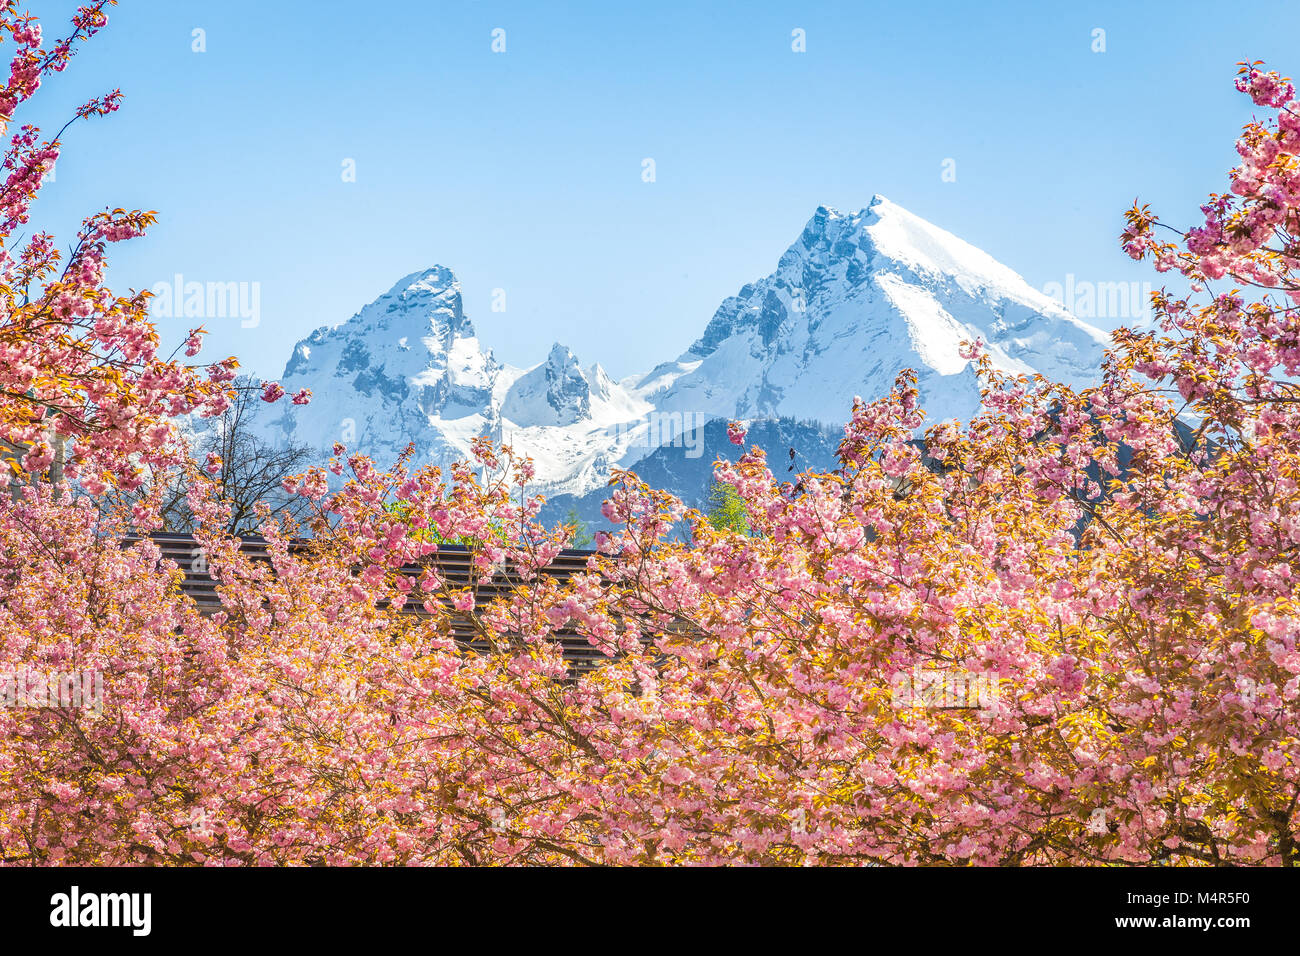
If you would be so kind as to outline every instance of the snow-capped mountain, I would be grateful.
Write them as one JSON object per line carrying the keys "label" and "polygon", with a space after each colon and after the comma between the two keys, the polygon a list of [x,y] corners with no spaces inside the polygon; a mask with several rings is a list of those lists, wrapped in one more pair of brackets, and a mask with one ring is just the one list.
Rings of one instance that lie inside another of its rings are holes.
{"label": "snow-capped mountain", "polygon": [[[584,367],[571,350],[557,343],[543,362],[525,370],[499,362],[481,345],[463,308],[459,285],[450,270],[440,266],[406,276],[379,298],[338,327],[319,329],[297,344],[282,376],[285,389],[312,388],[313,403],[286,411],[270,427],[271,437],[309,445],[326,454],[336,440],[386,463],[414,441],[419,462],[447,463],[466,456],[472,438],[484,433],[535,459],[538,490],[589,512],[614,467],[644,466],[695,483],[698,467],[673,468],[672,456],[708,462],[732,450],[717,419],[788,420],[771,434],[793,441],[804,436],[809,462],[821,463],[834,445],[827,438],[847,417],[855,394],[871,400],[887,392],[900,368],[915,368],[929,420],[969,417],[979,406],[975,372],[958,351],[962,340],[983,339],[998,367],[1084,385],[1095,375],[1108,335],[1071,315],[991,256],[877,195],[863,211],[849,215],[821,206],[772,272],[723,302],[696,342],[678,358],[616,383],[596,364]],[[695,499],[701,489],[669,489]]]}
{"label": "snow-capped mountain", "polygon": [[309,406],[289,408],[270,425],[271,438],[305,444],[326,454],[337,441],[388,464],[412,441],[417,449],[417,463],[447,463],[467,456],[473,438],[486,434],[535,459],[539,483],[553,490],[583,490],[607,476],[609,463],[623,455],[632,438],[630,431],[651,409],[610,379],[598,364],[584,369],[570,350],[557,343],[544,363],[526,370],[499,363],[480,343],[464,311],[459,283],[448,268],[436,266],[402,278],[386,293],[338,327],[318,329],[296,345],[281,380],[288,389],[312,388],[313,400]]}
{"label": "snow-capped mountain", "polygon": [[750,284],[723,302],[699,339],[674,362],[659,366],[638,383],[640,393],[660,410],[694,409],[710,417],[769,418],[784,415],[827,422],[845,421],[854,394],[869,400],[887,393],[900,368],[917,370],[922,404],[931,420],[970,417],[980,404],[974,369],[958,352],[961,341],[985,340],[995,365],[1014,374],[1038,372],[1073,385],[1087,384],[1097,368],[1109,336],[1076,318],[989,255],[878,195],[865,210],[849,216],[821,206],[770,276]]}
{"label": "snow-capped mountain", "polygon": [[462,448],[456,436],[495,432],[492,395],[502,368],[479,343],[463,310],[459,289],[450,270],[438,267],[407,276],[341,326],[318,329],[295,346],[282,378],[293,387],[312,387],[315,399],[309,406],[291,408],[275,423],[287,438],[326,451],[337,441],[363,446],[380,460],[393,458],[412,440],[428,458],[456,455]]}

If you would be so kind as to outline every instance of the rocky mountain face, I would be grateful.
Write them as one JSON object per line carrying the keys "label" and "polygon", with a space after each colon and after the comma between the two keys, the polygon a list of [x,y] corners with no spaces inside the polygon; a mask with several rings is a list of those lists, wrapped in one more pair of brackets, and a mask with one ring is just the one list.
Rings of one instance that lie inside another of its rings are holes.
{"label": "rocky mountain face", "polygon": [[[971,365],[958,351],[962,340],[985,340],[995,365],[1010,372],[1037,373],[1082,386],[1094,377],[1109,336],[1073,316],[981,250],[878,196],[862,211],[848,215],[820,206],[770,275],[747,285],[722,303],[695,343],[682,356],[617,383],[596,364],[584,367],[570,349],[557,343],[541,363],[524,370],[499,362],[481,344],[463,308],[459,283],[442,265],[407,276],[345,323],[315,331],[296,345],[282,376],[285,389],[312,388],[313,403],[291,409],[265,425],[267,437],[304,443],[327,455],[335,440],[386,463],[414,441],[418,461],[444,464],[465,456],[474,437],[487,434],[534,458],[538,490],[550,497],[550,518],[573,506],[583,518],[594,519],[612,467],[630,467],[694,503],[703,502],[713,459],[736,451],[725,439],[726,420],[751,421],[751,437],[789,446],[813,468],[833,464],[835,440],[856,395],[870,400],[886,393],[902,367],[917,370],[923,405],[932,420],[968,417],[978,409],[978,387]],[[786,447],[771,447],[774,460]]]}
{"label": "rocky mountain face", "polygon": [[1038,372],[1074,384],[1085,384],[1096,370],[1109,336],[1074,317],[987,254],[877,195],[866,209],[849,216],[821,206],[769,276],[748,285],[722,303],[700,337],[685,354],[645,376],[646,398],[661,410],[696,409],[711,417],[768,418],[784,415],[827,422],[843,422],[855,395],[870,399],[887,393],[899,369],[911,367],[918,372],[922,403],[931,419],[968,418],[978,407],[978,387],[970,363],[958,352],[962,340],[985,340],[995,365],[1010,372]]}

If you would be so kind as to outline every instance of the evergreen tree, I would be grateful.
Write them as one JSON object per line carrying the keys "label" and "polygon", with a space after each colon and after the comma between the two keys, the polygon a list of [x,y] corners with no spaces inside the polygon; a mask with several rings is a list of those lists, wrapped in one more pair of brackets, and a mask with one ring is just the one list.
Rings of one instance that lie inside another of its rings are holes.
{"label": "evergreen tree", "polygon": [[719,530],[729,530],[739,534],[750,536],[749,518],[743,500],[733,487],[714,480],[711,485],[708,500],[710,507],[707,516],[710,523]]}
{"label": "evergreen tree", "polygon": [[564,520],[564,525],[570,530],[571,538],[569,544],[570,548],[589,550],[595,548],[595,540],[588,528],[587,524],[579,515],[575,507],[571,506],[568,511]]}

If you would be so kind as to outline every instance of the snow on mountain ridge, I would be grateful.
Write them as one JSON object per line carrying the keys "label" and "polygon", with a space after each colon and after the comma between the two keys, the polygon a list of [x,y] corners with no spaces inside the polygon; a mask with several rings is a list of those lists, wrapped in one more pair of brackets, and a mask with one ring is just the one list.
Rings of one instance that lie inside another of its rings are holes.
{"label": "snow on mountain ridge", "polygon": [[472,408],[490,394],[491,382],[502,366],[480,348],[472,326],[464,314],[459,284],[449,268],[438,266],[408,275],[350,319],[337,326],[319,328],[296,346],[283,375],[292,382],[307,372],[331,368],[334,377],[349,383],[353,389],[367,396],[379,391],[383,398],[399,402],[415,391],[420,408],[430,414],[452,403]]}
{"label": "snow on mountain ridge", "polygon": [[504,417],[522,426],[535,425],[569,425],[590,416],[593,387],[571,350],[556,342],[546,361],[518,378],[511,386],[505,397],[501,410]]}
{"label": "snow on mountain ridge", "polygon": [[615,382],[596,364],[584,368],[571,350],[556,342],[543,362],[525,370],[500,363],[479,343],[452,271],[440,266],[409,274],[339,327],[318,329],[296,346],[285,371],[285,388],[312,387],[316,400],[276,421],[277,433],[327,451],[336,439],[386,462],[414,440],[420,464],[465,458],[472,438],[484,433],[534,458],[538,484],[548,494],[584,495],[605,484],[613,466],[628,467],[708,420],[790,418],[840,426],[856,394],[870,400],[886,393],[902,367],[915,368],[929,419],[970,417],[980,404],[976,375],[957,348],[962,340],[984,339],[996,366],[1018,374],[1037,371],[1073,384],[1085,384],[1095,372],[1108,336],[1070,314],[989,255],[878,195],[863,210],[849,215],[821,205],[771,273],[723,301],[699,337],[683,355],[642,375]]}
{"label": "snow on mountain ridge", "polygon": [[382,462],[394,460],[411,441],[417,446],[417,462],[443,464],[468,456],[472,439],[483,434],[511,443],[519,453],[534,457],[540,484],[566,490],[574,481],[596,481],[593,470],[608,469],[611,455],[631,441],[622,425],[643,418],[650,408],[610,380],[598,364],[585,371],[571,351],[557,342],[546,361],[528,370],[500,363],[482,346],[464,310],[460,286],[450,268],[437,266],[402,277],[392,288],[340,325],[320,328],[296,345],[282,377],[286,388],[312,387],[313,403],[290,410],[268,425],[272,438],[300,441],[326,454],[337,440]]}
{"label": "snow on mountain ridge", "polygon": [[971,366],[957,351],[962,340],[985,340],[995,365],[1011,373],[1040,372],[1074,384],[1084,384],[1097,367],[1108,336],[1074,317],[989,255],[877,195],[868,207],[851,215],[821,205],[770,275],[747,285],[723,302],[699,339],[674,363],[662,364],[637,383],[642,395],[662,410],[697,409],[710,417],[771,418],[782,414],[826,422],[846,420],[854,394],[871,399],[887,392],[900,368],[916,369],[924,406],[932,419],[969,417],[979,407],[978,385]]}

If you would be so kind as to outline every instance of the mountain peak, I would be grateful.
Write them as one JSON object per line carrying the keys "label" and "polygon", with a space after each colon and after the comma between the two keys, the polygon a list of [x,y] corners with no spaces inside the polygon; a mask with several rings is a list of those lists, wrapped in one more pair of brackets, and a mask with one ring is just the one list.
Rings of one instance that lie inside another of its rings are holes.
{"label": "mountain peak", "polygon": [[1029,287],[1022,277],[984,251],[878,193],[857,213],[846,213],[826,205],[819,205],[796,243],[787,250],[778,267],[778,274],[800,271],[807,279],[842,268],[852,282],[865,280],[868,272],[886,268],[886,261],[908,273],[940,277],[971,290],[992,289],[1002,295],[1013,293],[1039,309],[1048,309],[1051,300]]}
{"label": "mountain peak", "polygon": [[549,352],[547,360],[521,376],[510,386],[502,405],[502,415],[516,425],[526,426],[547,425],[569,425],[588,417],[591,413],[592,387],[573,352],[567,347],[557,342]]}
{"label": "mountain peak", "polygon": [[[473,408],[489,400],[499,366],[489,352],[483,352],[463,308],[460,285],[450,268],[437,265],[406,275],[383,294],[338,326],[320,328],[296,345],[284,373],[285,382],[310,381],[322,398],[299,416],[305,419],[333,415],[339,419],[352,417],[347,406],[362,396],[388,409],[403,407],[422,415],[449,413],[462,408]],[[324,397],[327,382],[344,405],[334,409]]]}
{"label": "mountain peak", "polygon": [[876,217],[897,212],[912,215],[900,206],[881,194],[877,193],[872,195],[866,206],[856,213],[842,211],[834,206],[819,204],[804,228],[820,231],[829,223],[849,219],[853,224],[870,219],[873,212]]}
{"label": "mountain peak", "polygon": [[563,367],[577,364],[577,360],[572,350],[556,341],[548,354],[547,363],[552,366]]}
{"label": "mountain peak", "polygon": [[386,295],[400,295],[408,292],[412,293],[429,292],[438,293],[459,285],[453,270],[438,263],[428,268],[411,273],[398,280],[388,291]]}
{"label": "mountain peak", "polygon": [[980,405],[976,379],[960,349],[961,341],[984,340],[997,367],[1014,374],[1040,371],[1060,381],[1086,385],[1097,366],[1108,337],[1074,317],[992,256],[876,193],[861,211],[847,214],[821,204],[796,241],[783,253],[773,274],[746,285],[722,303],[700,337],[648,398],[662,410],[704,410],[707,415],[758,418],[789,414],[828,422],[846,418],[852,395],[885,395],[899,369],[910,367],[919,373],[923,405],[936,417],[967,417]]}

